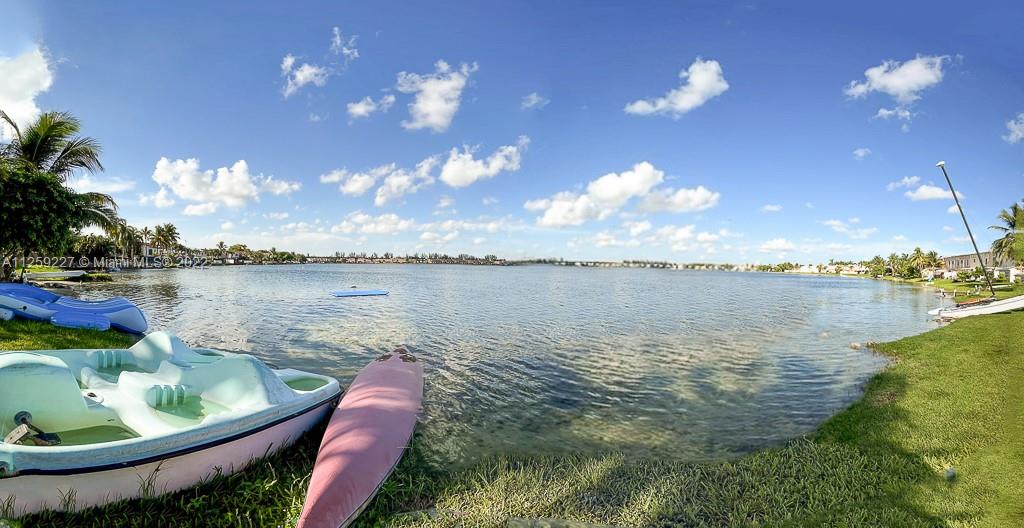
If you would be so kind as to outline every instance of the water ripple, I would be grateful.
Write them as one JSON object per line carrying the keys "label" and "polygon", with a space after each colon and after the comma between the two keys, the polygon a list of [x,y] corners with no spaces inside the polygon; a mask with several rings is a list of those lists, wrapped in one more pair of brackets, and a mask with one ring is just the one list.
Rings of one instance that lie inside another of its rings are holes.
{"label": "water ripple", "polygon": [[[926,313],[934,299],[923,290],[867,280],[779,275],[613,269],[572,269],[542,266],[503,268],[443,266],[348,266],[287,266],[124,272],[117,283],[92,285],[81,294],[88,299],[121,294],[140,304],[155,329],[171,330],[193,344],[253,353],[278,365],[327,373],[347,383],[370,358],[404,344],[425,361],[427,374],[423,431],[429,454],[440,464],[461,465],[498,452],[557,453],[621,450],[629,454],[668,456],[699,460],[733,456],[804,433],[855,399],[862,382],[885,363],[869,351],[851,350],[848,343],[892,339],[931,329]],[[327,292],[351,286],[390,289],[389,297],[337,299]]]}

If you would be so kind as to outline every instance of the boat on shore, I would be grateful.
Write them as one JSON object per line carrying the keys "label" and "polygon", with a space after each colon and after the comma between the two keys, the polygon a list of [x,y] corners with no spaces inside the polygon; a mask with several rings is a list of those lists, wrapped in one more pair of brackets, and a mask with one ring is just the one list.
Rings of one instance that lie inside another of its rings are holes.
{"label": "boat on shore", "polygon": [[156,331],[126,350],[80,349],[0,353],[0,428],[6,437],[0,448],[0,505],[4,505],[6,515],[18,516],[49,509],[70,511],[127,499],[163,494],[190,487],[212,477],[238,471],[254,460],[291,444],[333,410],[341,391],[336,379],[291,369],[272,369],[251,355],[190,347],[171,334]]}
{"label": "boat on shore", "polygon": [[131,333],[142,334],[147,330],[148,324],[142,311],[132,302],[122,297],[117,297],[100,301],[86,301],[59,295],[32,285],[11,283],[0,283],[0,308],[10,310],[15,316],[32,320],[48,321],[57,326],[103,330],[111,328]]}
{"label": "boat on shore", "polygon": [[33,280],[40,279],[44,280],[63,279],[74,278],[83,276],[87,274],[87,272],[83,270],[74,270],[70,271],[48,272],[26,272],[23,277],[27,280]]}
{"label": "boat on shore", "polygon": [[943,308],[929,312],[932,315],[936,315],[941,318],[950,319],[958,319],[978,315],[986,315],[1007,312],[1020,309],[1024,309],[1024,295],[1014,297],[1000,300],[995,300],[983,303],[963,303],[954,307]]}
{"label": "boat on shore", "polygon": [[330,420],[320,447],[297,528],[336,528],[348,526],[362,511],[393,471],[408,448],[421,409],[423,388],[423,365],[403,348],[382,356],[361,370],[349,387]]}

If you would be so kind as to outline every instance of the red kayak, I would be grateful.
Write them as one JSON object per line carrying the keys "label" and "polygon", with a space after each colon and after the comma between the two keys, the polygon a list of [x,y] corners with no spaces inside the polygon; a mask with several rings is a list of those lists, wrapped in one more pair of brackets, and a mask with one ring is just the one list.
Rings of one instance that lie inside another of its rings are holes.
{"label": "red kayak", "polygon": [[983,304],[987,304],[995,301],[997,299],[994,297],[988,297],[990,298],[985,298],[962,302],[956,304],[956,307],[965,307],[979,305]]}
{"label": "red kayak", "polygon": [[320,447],[303,509],[297,528],[336,528],[348,526],[374,496],[400,460],[408,446],[421,408],[423,387],[423,366],[403,348],[382,356],[364,368],[352,382],[331,418]]}

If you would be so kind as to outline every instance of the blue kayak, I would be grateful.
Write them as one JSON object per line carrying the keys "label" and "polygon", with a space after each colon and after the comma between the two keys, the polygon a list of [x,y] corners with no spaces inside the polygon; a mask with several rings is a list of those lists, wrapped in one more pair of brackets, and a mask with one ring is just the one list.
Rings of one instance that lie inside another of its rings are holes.
{"label": "blue kayak", "polygon": [[371,296],[389,295],[389,292],[385,290],[360,290],[352,289],[350,290],[341,290],[330,292],[336,297],[348,297]]}
{"label": "blue kayak", "polygon": [[58,295],[31,285],[10,283],[0,283],[0,309],[12,312],[14,316],[33,320],[48,321],[55,325],[65,327],[104,330],[111,328],[127,332],[141,334],[149,327],[142,311],[133,303],[122,297],[117,297],[100,301],[86,301]]}

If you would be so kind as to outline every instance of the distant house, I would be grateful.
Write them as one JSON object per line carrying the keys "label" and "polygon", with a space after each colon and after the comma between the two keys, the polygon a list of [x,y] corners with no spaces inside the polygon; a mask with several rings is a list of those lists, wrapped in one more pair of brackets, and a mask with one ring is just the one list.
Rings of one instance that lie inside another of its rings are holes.
{"label": "distant house", "polygon": [[845,265],[840,267],[838,273],[842,275],[864,275],[869,272],[869,268],[860,264],[851,264],[849,265]]}
{"label": "distant house", "polygon": [[986,268],[1009,268],[1015,266],[1012,262],[1006,259],[996,259],[990,251],[981,252],[981,262],[975,253],[942,257],[944,270],[953,271],[968,269],[973,269],[984,266]]}

